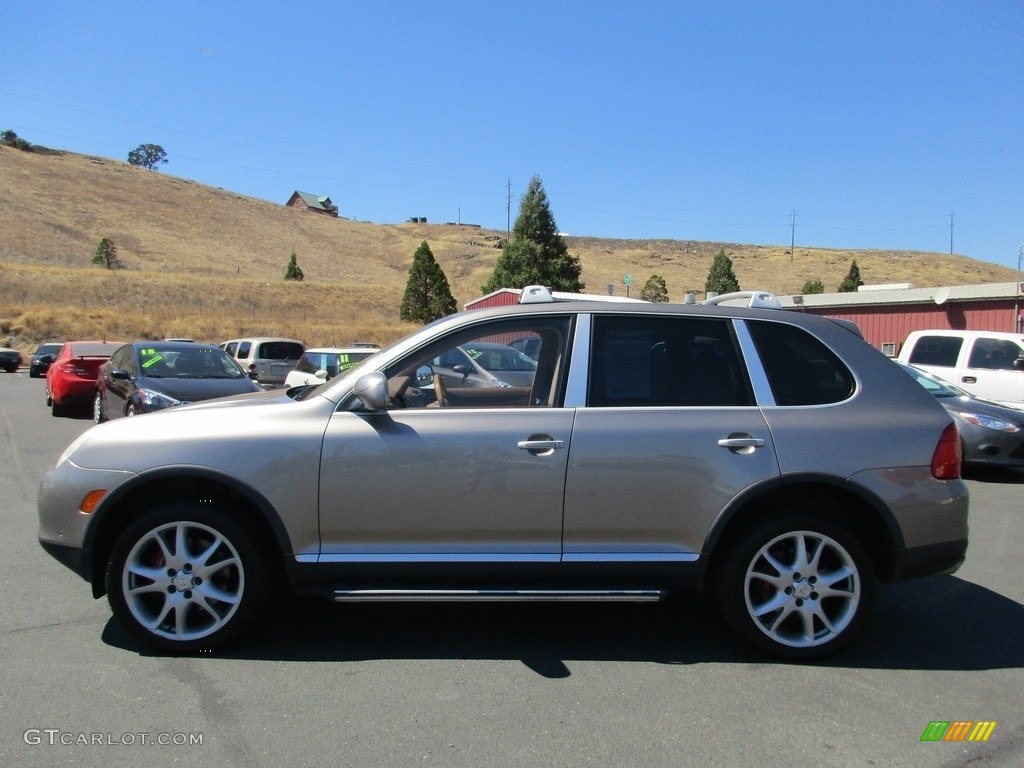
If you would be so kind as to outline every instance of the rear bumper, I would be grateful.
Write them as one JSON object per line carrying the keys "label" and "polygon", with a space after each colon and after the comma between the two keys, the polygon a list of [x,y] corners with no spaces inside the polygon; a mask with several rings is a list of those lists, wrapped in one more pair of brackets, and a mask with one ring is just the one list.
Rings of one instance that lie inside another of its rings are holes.
{"label": "rear bumper", "polygon": [[891,577],[891,581],[900,581],[935,575],[954,573],[964,562],[968,546],[968,539],[961,540],[932,544],[904,550],[898,554]]}

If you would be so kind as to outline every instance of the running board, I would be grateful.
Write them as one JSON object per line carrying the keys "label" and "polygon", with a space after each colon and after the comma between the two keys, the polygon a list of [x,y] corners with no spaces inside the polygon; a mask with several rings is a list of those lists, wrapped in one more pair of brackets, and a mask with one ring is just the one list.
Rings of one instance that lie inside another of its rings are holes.
{"label": "running board", "polygon": [[478,601],[484,602],[507,601],[542,602],[585,601],[650,602],[659,601],[665,594],[660,590],[480,590],[440,589],[434,590],[362,589],[358,590],[335,590],[334,597],[335,602],[423,602]]}

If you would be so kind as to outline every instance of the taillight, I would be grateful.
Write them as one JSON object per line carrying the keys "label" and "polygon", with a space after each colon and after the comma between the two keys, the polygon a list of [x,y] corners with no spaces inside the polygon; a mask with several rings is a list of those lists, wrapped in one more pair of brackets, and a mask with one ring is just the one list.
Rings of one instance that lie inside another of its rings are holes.
{"label": "taillight", "polygon": [[931,469],[933,476],[937,479],[957,479],[961,477],[962,455],[962,445],[956,424],[949,424],[943,432],[935,449],[931,463]]}

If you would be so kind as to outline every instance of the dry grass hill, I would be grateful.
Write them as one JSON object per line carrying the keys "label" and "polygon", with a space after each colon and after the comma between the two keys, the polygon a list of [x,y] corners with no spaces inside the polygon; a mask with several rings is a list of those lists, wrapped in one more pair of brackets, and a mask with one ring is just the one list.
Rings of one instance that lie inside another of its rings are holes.
{"label": "dry grass hill", "polygon": [[[326,217],[282,206],[294,189],[282,188],[279,205],[109,159],[68,153],[31,153],[0,145],[0,342],[27,351],[41,340],[93,337],[123,339],[187,336],[216,342],[242,334],[285,335],[318,345],[360,340],[387,343],[413,328],[398,321],[398,310],[415,248],[425,239],[445,273],[459,306],[478,296],[500,252],[495,246],[505,232],[442,224],[373,224]],[[820,279],[829,291],[836,288],[855,258],[866,283],[912,282],[920,286],[1012,281],[1011,269],[947,253],[797,248],[791,257],[788,246],[763,246],[671,240],[622,240],[567,236],[569,251],[580,256],[588,292],[604,293],[609,282],[621,296],[623,275],[632,274],[635,293],[652,273],[665,277],[672,301],[679,301],[687,290],[701,292],[715,252],[723,248],[730,254],[741,286],[795,294],[808,279]],[[111,272],[90,263],[102,237],[113,239],[126,269]],[[284,282],[283,275],[293,250],[306,277],[303,283]],[[335,200],[344,216],[345,200]]]}

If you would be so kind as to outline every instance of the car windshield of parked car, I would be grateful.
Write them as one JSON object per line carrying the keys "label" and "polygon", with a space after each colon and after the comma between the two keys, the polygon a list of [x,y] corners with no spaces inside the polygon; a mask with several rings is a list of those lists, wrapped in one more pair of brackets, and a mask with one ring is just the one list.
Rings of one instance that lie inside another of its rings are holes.
{"label": "car windshield of parked car", "polygon": [[245,372],[220,348],[197,345],[193,348],[153,346],[141,347],[138,351],[138,368],[141,375],[154,378],[240,379],[246,376]]}
{"label": "car windshield of parked car", "polygon": [[70,350],[70,357],[99,357],[108,358],[117,345],[101,342],[76,342],[71,345]]}
{"label": "car windshield of parked car", "polygon": [[354,351],[338,352],[319,350],[307,350],[297,365],[296,370],[302,373],[314,374],[321,369],[327,372],[328,378],[332,378],[354,367],[359,363],[376,353],[377,349],[368,349],[364,351]]}
{"label": "car windshield of parked car", "polygon": [[940,379],[912,366],[901,366],[904,370],[916,380],[919,384],[936,397],[943,398],[956,398],[967,396],[967,392],[945,382]]}

